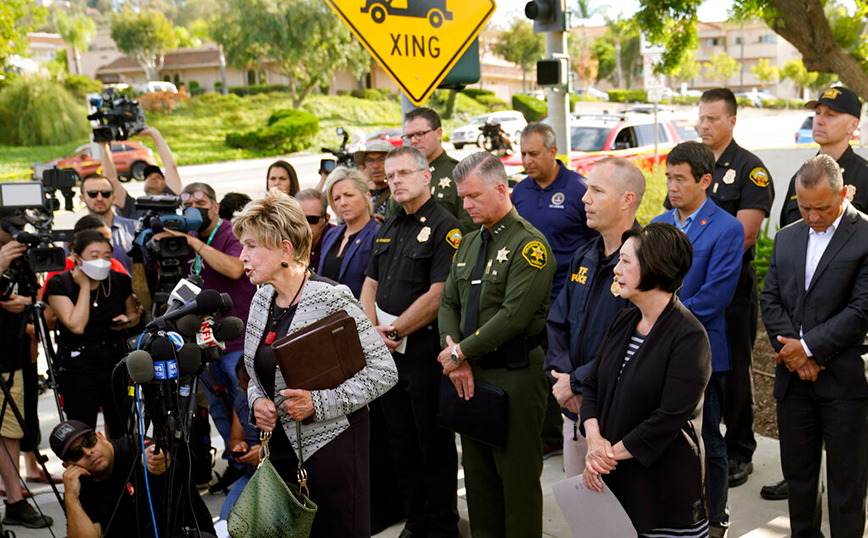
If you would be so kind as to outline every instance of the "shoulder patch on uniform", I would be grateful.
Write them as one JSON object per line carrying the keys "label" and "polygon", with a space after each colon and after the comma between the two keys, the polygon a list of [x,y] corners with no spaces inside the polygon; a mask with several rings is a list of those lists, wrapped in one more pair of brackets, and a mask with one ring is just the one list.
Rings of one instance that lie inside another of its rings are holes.
{"label": "shoulder patch on uniform", "polygon": [[755,184],[760,187],[764,188],[769,185],[769,176],[766,170],[762,167],[757,167],[752,170],[749,175],[750,180]]}
{"label": "shoulder patch on uniform", "polygon": [[445,238],[447,243],[451,246],[456,249],[458,248],[462,239],[462,235],[459,229],[455,228],[456,229],[452,229],[447,233]]}
{"label": "shoulder patch on uniform", "polygon": [[390,243],[391,239],[392,238],[377,238],[375,242],[378,243]]}
{"label": "shoulder patch on uniform", "polygon": [[530,241],[522,250],[522,255],[529,265],[540,270],[546,266],[548,258],[547,250],[544,244],[539,241]]}

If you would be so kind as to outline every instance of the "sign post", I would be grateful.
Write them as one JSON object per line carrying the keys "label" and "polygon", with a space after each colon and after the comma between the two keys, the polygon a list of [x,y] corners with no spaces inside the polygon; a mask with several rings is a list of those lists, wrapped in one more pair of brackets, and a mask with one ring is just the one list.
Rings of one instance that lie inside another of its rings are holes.
{"label": "sign post", "polygon": [[495,0],[465,0],[459,4],[454,0],[325,0],[333,9],[400,88],[408,100],[417,106],[426,101],[474,41],[495,10]]}

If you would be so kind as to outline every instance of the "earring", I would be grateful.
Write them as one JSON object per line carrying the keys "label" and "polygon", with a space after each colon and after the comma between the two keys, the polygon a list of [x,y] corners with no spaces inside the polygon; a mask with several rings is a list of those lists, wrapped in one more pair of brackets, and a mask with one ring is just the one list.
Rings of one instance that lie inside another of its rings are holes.
{"label": "earring", "polygon": [[281,267],[286,268],[290,267],[289,266],[289,265],[286,261],[282,261],[281,263]]}

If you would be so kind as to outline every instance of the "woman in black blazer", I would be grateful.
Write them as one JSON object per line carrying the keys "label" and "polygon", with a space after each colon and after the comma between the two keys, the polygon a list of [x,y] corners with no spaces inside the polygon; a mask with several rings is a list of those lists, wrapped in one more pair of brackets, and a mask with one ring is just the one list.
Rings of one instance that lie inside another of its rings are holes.
{"label": "woman in black blazer", "polygon": [[588,446],[583,482],[590,489],[601,493],[604,481],[620,501],[640,535],[653,532],[655,536],[708,536],[708,527],[704,490],[704,460],[700,441],[703,394],[711,373],[711,357],[709,343],[703,326],[678,300],[676,293],[691,265],[692,247],[687,237],[673,226],[660,223],[624,233],[619,262],[615,269],[621,295],[636,306],[623,310],[613,319],[592,370],[584,385],[581,415]]}

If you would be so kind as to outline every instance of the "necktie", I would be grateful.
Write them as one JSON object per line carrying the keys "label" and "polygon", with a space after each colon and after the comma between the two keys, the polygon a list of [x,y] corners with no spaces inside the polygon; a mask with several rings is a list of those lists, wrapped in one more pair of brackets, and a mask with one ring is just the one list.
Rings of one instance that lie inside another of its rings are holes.
{"label": "necktie", "polygon": [[477,330],[478,326],[479,306],[481,293],[482,278],[487,258],[487,247],[492,236],[488,229],[484,229],[481,234],[482,240],[471,282],[471,289],[466,311],[466,315],[463,335],[466,337],[472,334]]}

